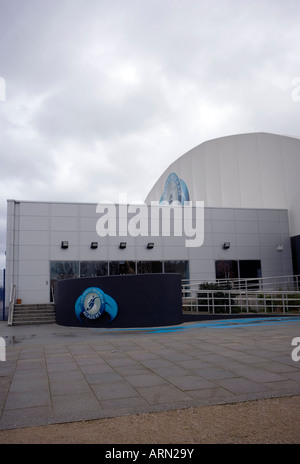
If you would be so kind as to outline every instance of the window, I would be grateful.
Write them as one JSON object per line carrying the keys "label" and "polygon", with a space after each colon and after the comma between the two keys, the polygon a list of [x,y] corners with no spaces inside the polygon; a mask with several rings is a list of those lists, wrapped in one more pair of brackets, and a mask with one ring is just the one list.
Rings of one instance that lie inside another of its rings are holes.
{"label": "window", "polygon": [[189,261],[174,260],[174,261],[104,261],[50,261],[50,301],[53,301],[54,287],[56,281],[64,279],[69,279],[81,277],[92,277],[112,275],[142,274],[163,273],[177,273],[181,275],[182,279],[187,280],[189,279]]}
{"label": "window", "polygon": [[135,274],[135,264],[137,264],[133,261],[112,261],[110,262],[109,263],[109,275],[118,275],[131,274]]}
{"label": "window", "polygon": [[220,260],[215,262],[216,270],[216,279],[231,279],[238,278],[238,262],[234,260]]}
{"label": "window", "polygon": [[55,281],[63,279],[67,279],[72,278],[79,277],[79,262],[77,261],[51,261],[50,264],[50,280],[54,280]]}
{"label": "window", "polygon": [[220,260],[215,262],[216,270],[216,279],[253,279],[250,283],[253,288],[257,288],[258,283],[257,279],[261,277],[261,260],[242,260],[238,261],[234,260]]}
{"label": "window", "polygon": [[261,276],[261,261],[259,260],[243,260],[239,261],[239,266],[240,278],[260,278]]}
{"label": "window", "polygon": [[261,261],[259,260],[243,260],[239,261],[239,267],[240,279],[251,279],[249,280],[245,281],[243,285],[249,289],[253,289],[255,290],[259,288],[259,281],[255,279],[262,277],[261,276]]}
{"label": "window", "polygon": [[137,264],[137,272],[138,274],[143,273],[162,273],[162,262],[160,261],[138,261]]}
{"label": "window", "polygon": [[165,261],[164,264],[164,272],[167,273],[179,273],[181,276],[183,280],[189,279],[189,262],[187,261],[175,260],[177,261]]}
{"label": "window", "polygon": [[89,277],[100,276],[104,276],[108,275],[108,263],[105,261],[83,261],[81,262],[80,263],[80,277]]}
{"label": "window", "polygon": [[50,261],[50,301],[53,301],[54,287],[56,281],[64,279],[70,279],[74,278],[79,277],[79,261]]}

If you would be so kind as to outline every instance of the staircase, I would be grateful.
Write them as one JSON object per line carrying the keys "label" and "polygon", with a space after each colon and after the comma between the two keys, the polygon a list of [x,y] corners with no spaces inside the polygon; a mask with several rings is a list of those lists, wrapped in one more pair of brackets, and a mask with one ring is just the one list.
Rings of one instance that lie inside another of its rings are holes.
{"label": "staircase", "polygon": [[15,304],[14,308],[13,319],[12,325],[16,326],[18,325],[41,324],[50,324],[56,323],[55,310],[54,304]]}

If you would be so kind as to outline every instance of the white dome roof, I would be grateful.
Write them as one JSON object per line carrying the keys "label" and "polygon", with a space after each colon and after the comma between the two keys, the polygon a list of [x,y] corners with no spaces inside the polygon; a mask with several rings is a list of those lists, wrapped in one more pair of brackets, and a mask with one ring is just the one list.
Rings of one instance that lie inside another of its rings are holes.
{"label": "white dome roof", "polygon": [[[277,209],[289,209],[290,231],[292,236],[300,234],[300,189],[299,185],[300,169],[300,141],[299,137],[284,136],[266,133],[250,133],[223,137],[205,142],[197,146],[172,163],[158,180],[147,196],[146,203],[153,201],[161,200],[168,178],[168,183],[177,178],[178,192],[181,197],[181,185],[186,185],[186,190],[182,196],[182,200],[188,196],[191,202],[204,201],[206,207],[256,208]],[[173,184],[173,189],[177,186]],[[169,175],[174,173],[173,177]]]}

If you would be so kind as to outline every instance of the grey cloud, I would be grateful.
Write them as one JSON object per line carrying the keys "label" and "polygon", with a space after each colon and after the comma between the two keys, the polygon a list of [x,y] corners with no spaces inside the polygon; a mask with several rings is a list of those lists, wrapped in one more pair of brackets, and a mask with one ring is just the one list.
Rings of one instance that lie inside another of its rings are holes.
{"label": "grey cloud", "polygon": [[[104,198],[116,200],[120,190],[142,198],[167,166],[186,151],[207,139],[239,132],[267,130],[271,132],[298,134],[300,103],[292,100],[289,85],[293,78],[300,75],[299,50],[300,44],[299,23],[300,4],[298,0],[254,0],[250,2],[235,0],[150,0],[25,0],[0,0],[0,76],[6,79],[7,102],[0,102],[0,160],[2,179],[0,218],[5,219],[6,198],[22,195],[23,199],[74,201],[99,201]],[[0,249],[5,248],[1,238]]]}
{"label": "grey cloud", "polygon": [[[130,132],[143,130],[161,110],[163,97],[160,91],[156,92],[154,88],[143,91],[130,92],[120,99],[114,98],[114,85],[110,90],[111,95],[97,95],[98,91],[88,93],[84,81],[81,86],[67,86],[64,91],[45,99],[40,109],[35,115],[33,123],[39,132],[55,139],[60,138],[89,139],[106,138]],[[98,85],[101,89],[101,80]]]}

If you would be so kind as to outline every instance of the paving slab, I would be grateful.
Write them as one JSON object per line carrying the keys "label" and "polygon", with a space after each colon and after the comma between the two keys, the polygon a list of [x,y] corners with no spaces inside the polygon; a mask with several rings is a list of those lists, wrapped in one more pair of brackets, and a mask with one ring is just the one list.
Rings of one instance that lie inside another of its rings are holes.
{"label": "paving slab", "polygon": [[6,361],[0,361],[0,430],[83,420],[88,420],[132,414],[194,407],[202,405],[218,404],[294,395],[300,395],[300,362],[292,361],[292,338],[300,336],[300,317],[285,318],[275,317],[260,320],[256,323],[238,319],[229,321],[224,320],[187,323],[172,327],[129,329],[101,329],[62,327],[55,324],[8,327],[5,322],[0,322],[0,336],[6,340]]}

